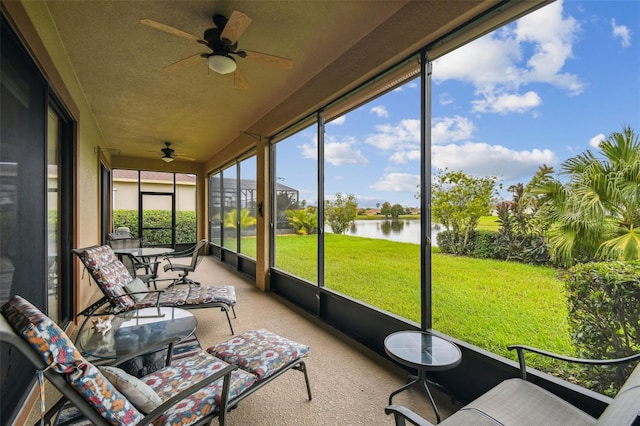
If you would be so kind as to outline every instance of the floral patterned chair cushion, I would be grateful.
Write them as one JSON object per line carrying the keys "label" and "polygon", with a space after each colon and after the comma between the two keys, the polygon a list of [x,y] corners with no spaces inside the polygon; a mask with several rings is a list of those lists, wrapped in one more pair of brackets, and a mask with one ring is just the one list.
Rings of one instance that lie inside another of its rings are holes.
{"label": "floral patterned chair cushion", "polygon": [[102,374],[97,368],[83,358],[73,343],[62,329],[28,301],[21,297],[16,295],[2,307],[2,313],[17,333],[23,337],[41,356],[45,363],[57,372],[66,375],[67,381],[112,425],[123,425],[134,424],[140,421],[143,417],[138,411]]}
{"label": "floral patterned chair cushion", "polygon": [[112,263],[117,260],[118,260],[116,256],[111,247],[104,245],[106,246],[98,246],[90,248],[81,252],[79,255],[81,259],[86,266],[91,269],[100,269],[107,265]]}
{"label": "floral patterned chair cushion", "polygon": [[125,286],[132,282],[134,279],[121,261],[118,260],[110,246],[94,246],[81,251],[77,254],[89,270],[98,285],[105,296],[112,300],[114,304],[115,312],[122,312],[136,308],[136,302],[134,298],[130,296],[126,290]]}
{"label": "floral patterned chair cushion", "polygon": [[[202,351],[193,356],[175,361],[169,366],[141,378],[140,380],[152,388],[161,399],[165,400],[192,385],[211,375],[229,365],[229,364]],[[223,380],[221,379],[205,387],[183,400],[166,411],[162,419],[164,424],[177,424],[166,419],[184,419],[185,423],[178,423],[181,425],[188,424],[209,414],[221,401]],[[236,370],[231,373],[231,380],[228,398],[230,401],[245,391],[256,381],[256,376],[241,370]]]}
{"label": "floral patterned chair cushion", "polygon": [[307,355],[309,351],[309,347],[263,329],[259,329],[240,334],[226,341],[208,348],[207,352],[223,360],[257,376],[258,381],[262,380],[279,371],[286,365]]}

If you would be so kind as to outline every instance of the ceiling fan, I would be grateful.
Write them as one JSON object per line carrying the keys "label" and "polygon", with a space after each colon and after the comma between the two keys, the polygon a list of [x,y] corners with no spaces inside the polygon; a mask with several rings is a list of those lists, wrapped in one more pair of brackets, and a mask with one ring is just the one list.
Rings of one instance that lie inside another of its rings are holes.
{"label": "ceiling fan", "polygon": [[[165,147],[160,150],[163,154],[161,158],[163,161],[169,163],[174,161],[175,159],[179,159],[191,161],[195,161],[193,158],[185,156],[181,154],[176,154],[174,149],[170,147],[172,146],[170,142],[164,142]],[[156,151],[148,151],[151,152],[158,152]]]}
{"label": "ceiling fan", "polygon": [[244,90],[249,87],[248,82],[238,67],[236,61],[231,55],[243,58],[261,62],[286,70],[292,70],[293,62],[289,59],[263,53],[247,50],[238,50],[238,40],[253,20],[241,12],[234,10],[228,20],[225,16],[216,14],[212,18],[215,26],[206,30],[202,39],[178,29],[149,19],[141,19],[141,23],[151,27],[207,46],[212,51],[207,53],[197,53],[165,67],[165,69],[170,71],[182,69],[195,64],[205,59],[209,68],[213,71],[220,74],[234,73],[234,84],[236,88]]}

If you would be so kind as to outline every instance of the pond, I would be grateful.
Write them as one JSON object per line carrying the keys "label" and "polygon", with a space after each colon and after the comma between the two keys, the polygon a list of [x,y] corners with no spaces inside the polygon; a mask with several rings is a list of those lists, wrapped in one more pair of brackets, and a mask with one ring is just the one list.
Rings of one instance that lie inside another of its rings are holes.
{"label": "pond", "polygon": [[[409,220],[355,220],[353,226],[344,233],[348,235],[389,240],[393,241],[420,244],[420,220],[415,219]],[[433,224],[431,229],[432,243],[433,247],[437,245],[436,236],[438,232],[443,228],[439,225]],[[327,225],[324,230],[331,233],[331,227]]]}

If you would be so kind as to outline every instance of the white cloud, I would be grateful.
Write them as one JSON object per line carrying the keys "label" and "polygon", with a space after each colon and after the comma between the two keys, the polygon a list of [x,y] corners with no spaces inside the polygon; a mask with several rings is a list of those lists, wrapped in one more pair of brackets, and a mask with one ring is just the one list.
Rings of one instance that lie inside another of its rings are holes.
{"label": "white cloud", "polygon": [[325,143],[324,151],[325,155],[325,161],[335,166],[340,166],[346,164],[367,164],[368,160],[364,157],[358,149],[354,147],[355,143],[355,138],[351,137],[346,137],[341,141],[337,141],[332,138],[328,138],[328,142]]}
{"label": "white cloud", "polygon": [[367,136],[365,142],[378,148],[384,150],[401,150],[407,147],[411,148],[420,143],[420,120],[414,119],[404,119],[395,125],[387,124],[376,126],[377,134]]}
{"label": "white cloud", "polygon": [[406,150],[395,152],[389,157],[389,161],[393,163],[400,164],[405,164],[411,161],[420,161],[420,155],[421,151],[418,149],[411,150],[405,151]]}
{"label": "white cloud", "polygon": [[611,24],[614,37],[617,37],[621,39],[621,45],[624,47],[629,47],[631,44],[631,33],[628,27],[624,25],[616,25],[615,19],[612,19]]}
{"label": "white cloud", "polygon": [[420,182],[420,177],[419,175],[404,173],[386,173],[375,183],[368,188],[381,191],[403,192],[416,193],[417,191],[417,187]]}
{"label": "white cloud", "polygon": [[375,106],[370,109],[370,112],[375,114],[379,117],[386,118],[389,116],[389,113],[385,106],[381,105],[377,105],[379,106]]}
{"label": "white cloud", "polygon": [[[474,143],[468,142],[462,145],[451,144],[444,146],[434,146],[432,154],[432,165],[440,169],[447,168],[451,170],[463,170],[470,175],[479,176],[494,176],[507,181],[517,179],[530,178],[542,164],[553,166],[559,162],[555,154],[549,150],[534,149],[529,151],[515,151],[499,145],[491,145],[484,143]],[[500,175],[496,176],[496,171],[500,171]]]}
{"label": "white cloud", "polygon": [[573,17],[563,18],[563,1],[558,1],[536,11],[518,20],[515,32],[517,41],[521,43],[533,43],[534,54],[527,62],[529,67],[522,76],[522,81],[526,83],[531,82],[541,82],[555,85],[568,91],[572,94],[579,94],[583,89],[583,85],[575,75],[561,72],[566,60],[572,58],[572,47],[575,40],[575,34],[580,31],[580,26]]}
{"label": "white cloud", "polygon": [[[375,126],[378,133],[370,135],[366,138],[365,142],[382,150],[391,152],[389,162],[397,164],[405,164],[411,161],[420,161],[420,120],[406,119],[394,124],[386,124]],[[470,119],[459,116],[454,117],[434,118],[432,128],[432,145],[469,140],[473,135],[475,127]]]}
{"label": "white cloud", "polygon": [[594,148],[599,148],[600,144],[605,140],[606,140],[606,136],[603,134],[601,133],[593,137],[589,140],[589,145]]}
{"label": "white cloud", "polygon": [[454,99],[451,94],[447,93],[444,93],[439,95],[439,103],[442,105],[448,105],[453,103],[454,101]]}
{"label": "white cloud", "polygon": [[431,133],[432,140],[432,144],[442,144],[470,139],[472,137],[475,127],[470,119],[456,115],[455,117],[433,118]]}
{"label": "white cloud", "polygon": [[[470,83],[475,87],[475,92],[482,100],[478,101],[482,106],[481,112],[505,113],[510,112],[522,112],[522,104],[505,102],[509,97],[522,98],[528,102],[536,101],[530,92],[524,96],[518,94],[521,87],[533,83],[542,83],[549,84],[562,88],[572,95],[580,94],[583,90],[584,84],[577,75],[562,71],[566,61],[572,58],[572,50],[576,35],[581,29],[574,17],[563,17],[563,1],[557,1],[520,19],[513,25],[505,27],[464,46],[435,61],[433,77],[436,83],[452,79]],[[493,102],[502,102],[501,105],[493,106]],[[512,110],[508,109],[511,103],[516,107]]]}
{"label": "white cloud", "polygon": [[346,119],[346,115],[343,115],[333,120],[328,123],[330,125],[341,125],[345,123]]}
{"label": "white cloud", "polygon": [[486,112],[502,114],[503,115],[511,112],[520,113],[524,113],[540,105],[541,103],[541,98],[536,92],[530,91],[522,95],[515,94],[487,95],[484,99],[480,100],[472,101],[473,109],[474,112]]}
{"label": "white cloud", "polygon": [[[325,146],[325,161],[335,166],[340,166],[346,164],[368,164],[367,158],[363,156],[360,150],[355,147],[357,140],[353,137],[345,137],[339,141],[332,137],[328,137]],[[314,137],[312,142],[297,146],[301,151],[302,158],[307,159],[317,159],[317,138]]]}

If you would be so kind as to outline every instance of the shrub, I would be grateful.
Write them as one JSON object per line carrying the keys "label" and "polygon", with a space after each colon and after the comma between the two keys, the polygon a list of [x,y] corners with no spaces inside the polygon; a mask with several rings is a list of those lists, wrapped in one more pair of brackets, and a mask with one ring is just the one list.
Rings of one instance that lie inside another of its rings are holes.
{"label": "shrub", "polygon": [[[550,261],[550,256],[544,235],[546,228],[541,224],[536,215],[538,211],[538,200],[528,193],[522,184],[518,184],[509,188],[513,193],[513,201],[503,201],[496,206],[496,211],[500,225],[499,234],[495,241],[495,259],[515,261],[522,263],[539,265],[546,264]],[[543,169],[544,173],[549,169]]]}
{"label": "shrub", "polygon": [[[159,230],[147,231],[142,237],[138,235],[138,210],[114,210],[113,214],[114,228],[125,226],[129,228],[134,238],[143,238],[144,243],[148,245],[161,245],[170,246],[172,243],[170,230]],[[175,235],[177,244],[186,243],[196,243],[197,235],[196,211],[176,211],[176,220]],[[171,223],[171,212],[164,210],[147,210],[145,213],[146,226],[151,227],[165,227]]]}
{"label": "shrub", "polygon": [[140,238],[138,234],[138,210],[113,210],[113,219],[114,229],[117,229],[119,227],[128,227],[130,230],[134,238]]}
{"label": "shrub", "polygon": [[[578,264],[570,269],[565,279],[570,326],[573,340],[580,356],[593,359],[602,359],[624,357],[640,351],[640,343],[637,338],[640,334],[640,262],[605,262]],[[595,390],[608,394],[615,393],[631,372],[633,365],[617,368],[593,370],[582,380]]]}
{"label": "shrub", "polygon": [[297,234],[304,235],[317,233],[318,224],[317,223],[317,210],[313,207],[309,207],[304,209],[288,210],[286,211],[286,215],[289,221],[289,223],[295,230]]}
{"label": "shrub", "polygon": [[472,235],[472,250],[471,255],[476,258],[491,259],[496,257],[495,248],[495,243],[498,236],[497,232],[491,231],[474,231]]}
{"label": "shrub", "polygon": [[452,254],[456,254],[456,235],[453,231],[449,230],[443,230],[437,234],[436,241],[441,253]]}
{"label": "shrub", "polygon": [[550,256],[547,244],[545,238],[540,236],[526,235],[516,237],[500,232],[494,241],[495,245],[495,259],[514,261],[522,263],[538,265],[544,265],[550,263]]}
{"label": "shrub", "polygon": [[469,237],[465,245],[460,241],[463,237],[451,230],[444,230],[437,234],[436,240],[441,253],[465,255],[477,258],[495,258],[495,241],[497,237],[497,233],[493,231],[473,231],[469,233]]}

